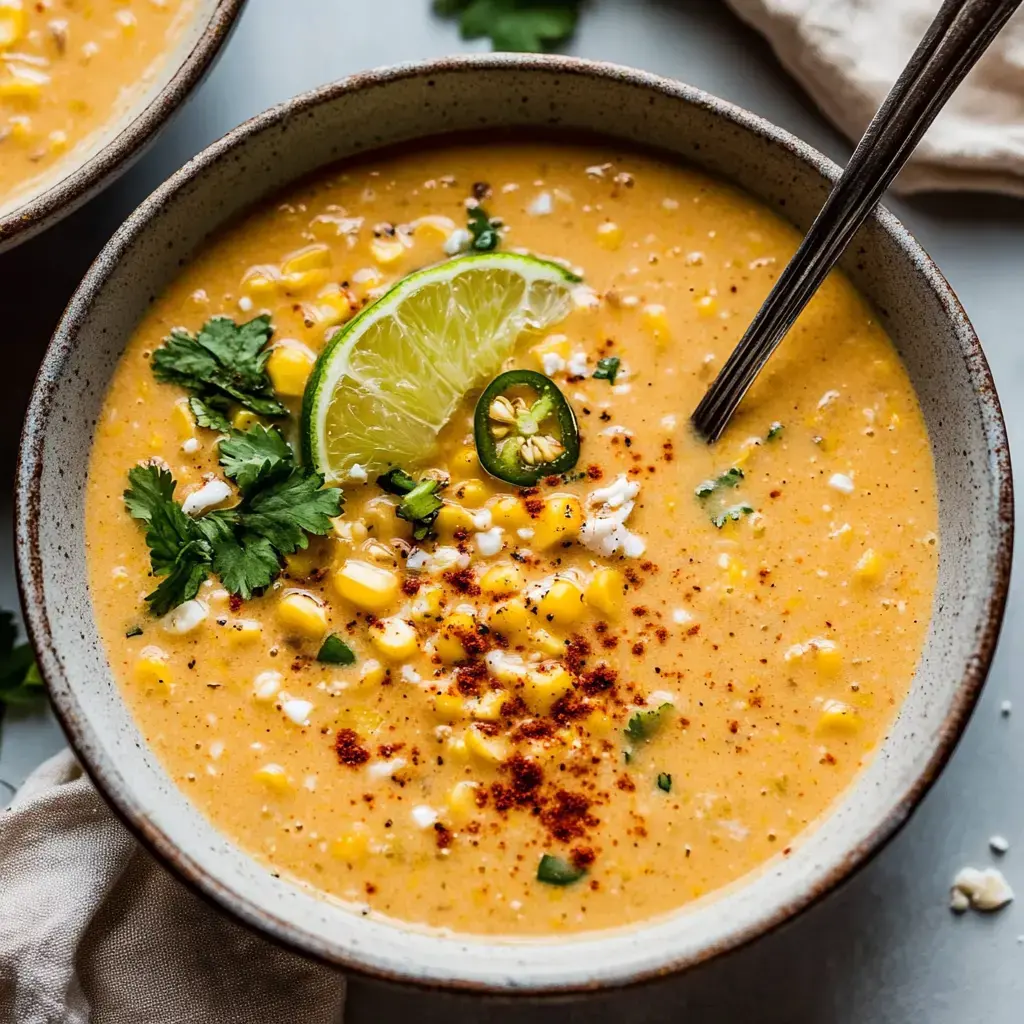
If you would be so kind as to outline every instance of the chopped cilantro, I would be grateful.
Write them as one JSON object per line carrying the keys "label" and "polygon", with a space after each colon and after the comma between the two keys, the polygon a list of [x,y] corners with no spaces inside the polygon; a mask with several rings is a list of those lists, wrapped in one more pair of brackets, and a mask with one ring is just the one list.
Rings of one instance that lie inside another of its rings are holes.
{"label": "chopped cilantro", "polygon": [[37,702],[43,695],[45,690],[30,643],[16,644],[17,633],[14,616],[10,611],[1,611],[0,616],[0,706],[28,705]]}
{"label": "chopped cilantro", "polygon": [[434,11],[439,15],[459,18],[461,35],[465,40],[490,37],[494,50],[520,52],[541,52],[569,38],[575,29],[582,0],[434,0]]}
{"label": "chopped cilantro", "polygon": [[472,237],[471,250],[481,252],[491,252],[499,246],[500,236],[494,222],[479,205],[468,211],[468,228]]}
{"label": "chopped cilantro", "polygon": [[614,356],[600,359],[593,375],[593,379],[599,379],[608,380],[610,384],[614,384],[617,375],[620,367],[620,358]]}
{"label": "chopped cilantro", "polygon": [[246,598],[270,585],[280,573],[282,557],[308,546],[308,534],[324,535],[331,529],[330,519],[340,514],[343,503],[340,489],[323,487],[323,476],[296,466],[293,453],[278,431],[258,424],[245,433],[220,441],[220,459],[226,475],[234,479],[240,490],[240,502],[232,508],[214,510],[196,518],[186,515],[174,497],[176,483],[169,471],[153,465],[138,465],[129,471],[129,489],[123,494],[128,513],[146,524],[146,541],[150,550],[152,573],[164,579],[146,599],[154,615],[161,615],[197,595],[200,585],[214,572],[229,592]]}
{"label": "chopped cilantro", "polygon": [[317,656],[317,660],[323,663],[349,666],[355,663],[356,655],[346,642],[335,634],[330,634],[324,641]]}
{"label": "chopped cilantro", "polygon": [[712,522],[717,528],[721,529],[730,521],[737,521],[745,515],[753,514],[754,510],[749,504],[741,503],[724,509],[712,516]]}
{"label": "chopped cilantro", "polygon": [[698,498],[707,498],[717,490],[725,488],[735,488],[744,478],[743,470],[737,467],[732,467],[718,477],[701,482],[695,489],[695,493]]}
{"label": "chopped cilantro", "polygon": [[132,627],[125,633],[125,637],[130,638],[137,637],[143,635],[143,629],[137,625]]}
{"label": "chopped cilantro", "polygon": [[666,702],[654,709],[640,711],[631,716],[627,723],[625,734],[632,743],[644,742],[656,734],[664,724],[668,715],[673,709],[673,704]]}
{"label": "chopped cilantro", "polygon": [[558,886],[567,886],[577,881],[586,874],[585,870],[560,857],[544,854],[539,863],[536,876],[537,880],[546,884]]}
{"label": "chopped cilantro", "polygon": [[377,477],[377,483],[379,487],[388,493],[399,496],[404,496],[415,488],[416,482],[411,476],[400,469],[395,468]]}
{"label": "chopped cilantro", "polygon": [[426,539],[444,503],[436,496],[444,485],[441,481],[430,478],[423,478],[418,484],[411,476],[399,469],[393,469],[377,478],[378,485],[387,492],[400,496],[404,499],[396,509],[396,516],[414,525],[413,538],[419,541]]}
{"label": "chopped cilantro", "polygon": [[263,315],[240,325],[225,316],[210,318],[195,336],[183,328],[174,328],[161,346],[154,351],[151,362],[153,372],[158,380],[180,386],[190,392],[198,402],[190,405],[199,425],[218,430],[228,428],[226,413],[229,402],[235,402],[260,415],[283,418],[289,411],[274,396],[272,385],[265,368],[270,353],[267,345],[272,333],[269,316]]}
{"label": "chopped cilantro", "polygon": [[657,788],[667,793],[671,791],[672,781],[672,776],[668,773],[659,773],[657,777]]}
{"label": "chopped cilantro", "polygon": [[782,436],[784,431],[784,426],[780,421],[776,421],[771,424],[766,437],[767,441],[772,441],[776,440]]}

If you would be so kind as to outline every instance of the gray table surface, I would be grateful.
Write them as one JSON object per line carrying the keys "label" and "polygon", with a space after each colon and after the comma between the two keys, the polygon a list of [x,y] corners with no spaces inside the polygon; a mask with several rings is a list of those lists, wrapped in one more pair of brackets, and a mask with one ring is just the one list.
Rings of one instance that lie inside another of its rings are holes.
{"label": "gray table surface", "polygon": [[[359,981],[352,983],[346,1021],[531,1020],[537,1024],[599,1021],[660,1022],[698,1013],[703,1022],[890,1024],[1009,1024],[1024,1021],[1024,783],[1024,687],[1011,667],[1024,652],[1024,599],[1019,572],[1014,579],[1001,646],[978,709],[949,767],[904,831],[857,878],[787,928],[707,968],[642,989],[567,1004],[499,1005],[388,988]],[[149,154],[120,182],[60,226],[0,259],[0,292],[9,393],[0,410],[0,460],[10,479],[20,423],[35,368],[61,310],[91,259],[124,216],[155,186],[198,150],[250,115],[295,93],[364,68],[466,50],[450,24],[432,19],[427,0],[251,0],[234,38],[214,72]],[[715,0],[594,0],[570,52],[640,67],[687,81],[763,114],[842,161],[850,149],[777,65],[768,48]],[[996,197],[959,195],[890,202],[947,274],[980,334],[1001,393],[1013,446],[1024,439],[1024,350],[1019,342],[1024,311],[1024,203]],[[962,864],[986,865],[994,860],[986,841],[997,832],[1012,842],[1000,864],[1023,898],[998,915],[953,917],[945,906],[949,879]],[[16,783],[63,743],[59,730],[48,714],[10,717],[4,727],[0,777]],[[9,497],[0,501],[0,528],[8,539],[0,552],[0,606],[15,607]],[[1019,714],[1001,718],[1000,702],[1017,698]]]}

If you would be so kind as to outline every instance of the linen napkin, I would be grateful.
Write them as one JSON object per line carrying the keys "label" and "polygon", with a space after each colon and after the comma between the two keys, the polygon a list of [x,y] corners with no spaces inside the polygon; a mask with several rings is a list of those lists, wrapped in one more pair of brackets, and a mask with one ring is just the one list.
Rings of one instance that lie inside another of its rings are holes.
{"label": "linen napkin", "polygon": [[[939,7],[941,0],[726,0],[737,13],[767,38],[783,65],[801,83],[824,113],[852,140],[858,139],[905,65]],[[941,113],[893,187],[895,192],[909,193],[932,190],[982,190],[1024,195],[1024,9],[1017,12]]]}
{"label": "linen napkin", "polygon": [[346,985],[343,975],[283,950],[235,924],[172,877],[141,849],[99,796],[69,751],[47,761],[26,781],[9,810],[0,813],[0,1021],[21,1024],[325,1024],[341,1024]]}

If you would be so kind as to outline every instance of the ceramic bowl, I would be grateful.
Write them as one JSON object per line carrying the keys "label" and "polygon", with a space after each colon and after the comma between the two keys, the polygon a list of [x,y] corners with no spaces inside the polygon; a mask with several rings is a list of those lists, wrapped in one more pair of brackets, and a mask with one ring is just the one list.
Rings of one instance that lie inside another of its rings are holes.
{"label": "ceramic bowl", "polygon": [[175,46],[138,91],[134,91],[112,119],[59,162],[27,192],[19,192],[0,204],[0,252],[4,252],[48,227],[77,208],[128,169],[167,124],[174,113],[212,66],[245,5],[245,0],[197,0],[196,9]]}
{"label": "ceramic bowl", "polygon": [[200,154],[143,203],[108,243],[72,300],[45,357],[27,416],[17,483],[18,564],[28,625],[59,716],[71,742],[97,785],[130,827],[172,870],[237,918],[286,945],[334,964],[388,979],[501,993],[579,991],[634,982],[696,964],[765,933],[820,898],[873,854],[905,822],[949,756],[976,700],[995,648],[1007,591],[1012,541],[1012,485],[1005,430],[990,372],[974,332],[948,283],[898,221],[883,209],[867,223],[843,262],[847,273],[873,304],[907,366],[926,418],[939,479],[941,543],[938,590],[924,653],[908,699],[877,756],[827,816],[777,859],[728,889],[638,928],[547,941],[511,941],[430,934],[353,913],[270,873],[220,835],[185,798],[147,749],[112,679],[90,606],[82,525],[86,470],[94,425],[116,363],[149,302],[222,224],[295,180],[345,157],[439,133],[518,126],[597,133],[665,152],[738,184],[803,229],[808,226],[840,170],[818,152],[763,119],[688,86],[629,69],[563,58],[508,55],[451,59],[366,73],[299,97],[254,118]]}

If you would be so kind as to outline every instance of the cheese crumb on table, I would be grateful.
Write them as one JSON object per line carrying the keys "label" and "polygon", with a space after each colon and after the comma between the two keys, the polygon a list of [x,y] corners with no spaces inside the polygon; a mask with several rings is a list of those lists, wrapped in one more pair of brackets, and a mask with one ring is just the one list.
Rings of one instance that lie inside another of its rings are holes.
{"label": "cheese crumb on table", "polygon": [[1001,872],[995,868],[980,869],[965,867],[959,871],[954,879],[950,894],[950,908],[955,912],[962,913],[970,907],[978,911],[989,912],[998,910],[1013,900],[1014,896],[1012,889]]}

